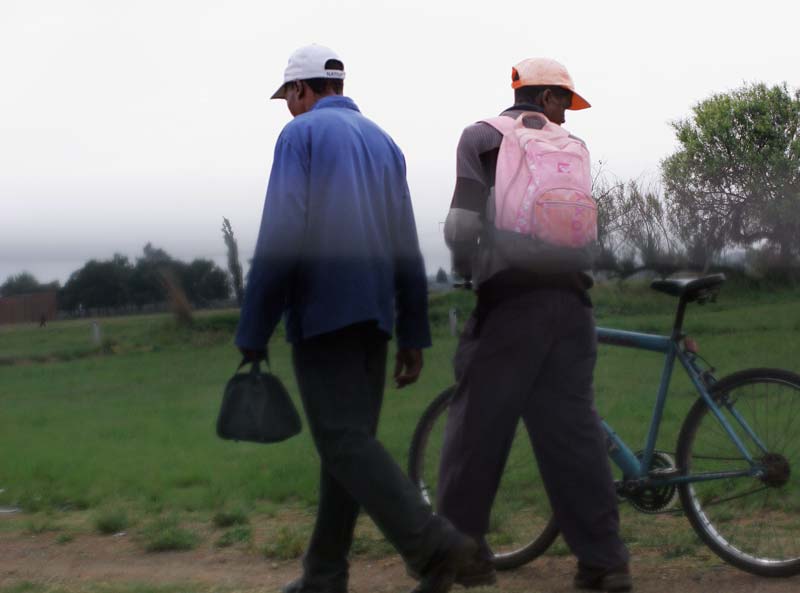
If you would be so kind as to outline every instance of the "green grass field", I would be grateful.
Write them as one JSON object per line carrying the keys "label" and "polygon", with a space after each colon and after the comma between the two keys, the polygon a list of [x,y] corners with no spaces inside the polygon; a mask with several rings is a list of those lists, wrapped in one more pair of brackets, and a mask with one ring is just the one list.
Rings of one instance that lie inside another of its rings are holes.
{"label": "green grass field", "polygon": [[[194,328],[178,329],[168,315],[101,319],[102,343],[94,344],[89,320],[58,321],[45,327],[0,325],[0,506],[18,506],[25,512],[2,524],[4,529],[42,530],[79,510],[102,532],[101,524],[132,526],[144,535],[160,529],[179,529],[177,517],[211,523],[222,512],[254,517],[273,514],[285,507],[312,508],[317,494],[318,463],[308,431],[287,442],[269,446],[221,441],[215,436],[214,425],[224,383],[239,363],[232,341],[238,314],[229,311],[198,314]],[[685,328],[721,375],[746,367],[768,366],[800,371],[800,289],[758,290],[741,284],[724,287],[717,303],[690,307]],[[455,305],[463,318],[471,308],[473,295],[463,292],[432,296],[431,309],[435,346],[426,353],[426,365],[420,383],[400,391],[388,385],[379,437],[405,469],[409,440],[419,415],[433,397],[452,382],[451,358],[456,344],[447,327],[447,310]],[[601,347],[596,373],[597,408],[631,445],[643,443],[660,373],[660,358],[654,354]],[[666,334],[677,300],[635,284],[608,284],[592,290],[599,325]],[[695,396],[684,377],[676,374],[659,442],[659,447],[673,452],[678,429]],[[271,344],[272,367],[296,397],[289,350],[280,334]],[[633,544],[642,538],[637,517],[625,523],[626,535]],[[676,539],[671,549],[679,555],[692,538]],[[229,539],[246,538],[247,530],[241,524]],[[667,529],[661,529],[662,541],[677,537]],[[304,539],[287,531],[285,538]]]}

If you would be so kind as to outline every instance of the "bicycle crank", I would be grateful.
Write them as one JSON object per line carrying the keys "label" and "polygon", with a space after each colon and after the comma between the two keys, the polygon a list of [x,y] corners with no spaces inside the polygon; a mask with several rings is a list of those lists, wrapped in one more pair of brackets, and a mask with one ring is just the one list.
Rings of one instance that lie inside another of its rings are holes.
{"label": "bicycle crank", "polygon": [[[659,485],[655,486],[646,478],[640,479],[624,479],[617,483],[617,494],[623,500],[628,502],[640,512],[650,514],[662,512],[672,507],[677,499],[677,489],[675,485]],[[669,454],[659,451],[654,451],[648,478],[665,477],[678,471],[674,461]],[[643,452],[636,452],[636,457],[641,460]]]}

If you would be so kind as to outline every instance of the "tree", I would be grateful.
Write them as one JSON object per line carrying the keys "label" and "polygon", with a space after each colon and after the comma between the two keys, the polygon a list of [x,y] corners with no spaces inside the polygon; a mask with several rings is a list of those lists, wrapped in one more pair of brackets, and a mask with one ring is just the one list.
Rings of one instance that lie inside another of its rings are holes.
{"label": "tree", "polygon": [[242,267],[239,260],[238,249],[238,244],[235,238],[230,222],[227,218],[223,217],[223,223],[222,230],[224,239],[227,249],[227,256],[228,268],[237,302],[241,307],[244,293],[243,286],[243,276]]}
{"label": "tree", "polygon": [[612,271],[626,276],[642,269],[654,270],[663,275],[678,269],[681,257],[669,228],[664,197],[657,183],[648,183],[635,179],[624,182],[605,171],[601,161],[593,176],[592,193],[597,205],[599,251],[595,258],[595,269]]}
{"label": "tree", "polygon": [[437,272],[435,277],[435,281],[440,284],[446,284],[448,281],[448,276],[444,269],[440,267]]}
{"label": "tree", "polygon": [[162,268],[173,268],[175,264],[174,260],[162,249],[155,247],[149,242],[144,246],[142,256],[137,259],[130,281],[130,297],[133,303],[138,307],[148,304],[165,302],[167,296],[167,291],[163,279]]}
{"label": "tree", "polygon": [[163,266],[158,269],[159,274],[168,298],[169,305],[179,326],[190,326],[193,322],[193,317],[190,303],[182,286],[176,275],[176,268],[173,266]]}
{"label": "tree", "polygon": [[592,183],[592,194],[597,206],[598,253],[595,258],[595,269],[602,270],[617,270],[619,251],[624,238],[621,224],[623,216],[622,203],[624,196],[624,184],[607,172],[601,160],[593,174]]}
{"label": "tree", "polygon": [[212,261],[203,259],[196,259],[187,265],[177,261],[177,275],[188,299],[196,305],[207,305],[210,301],[227,299],[230,294],[230,287],[227,274]]}
{"label": "tree", "polygon": [[657,185],[646,186],[635,180],[631,180],[625,186],[618,206],[621,212],[619,225],[626,245],[633,251],[643,268],[657,271],[663,275],[673,272],[678,266],[678,256],[668,229],[664,200]]}
{"label": "tree", "polygon": [[133,269],[127,257],[116,253],[111,260],[105,261],[91,260],[71,275],[62,292],[62,307],[69,309],[75,309],[80,305],[86,308],[102,308],[106,309],[124,306],[129,303],[129,284]]}
{"label": "tree", "polygon": [[5,281],[0,287],[0,296],[5,297],[51,290],[59,290],[58,281],[46,284],[42,284],[29,272],[23,271],[18,274],[10,276]]}
{"label": "tree", "polygon": [[749,247],[763,242],[773,248],[783,265],[789,265],[800,253],[800,91],[790,92],[786,84],[769,87],[764,84],[749,84],[728,93],[716,94],[693,107],[692,116],[672,124],[681,147],[661,163],[670,216],[677,234],[686,246],[690,257],[705,260],[695,263],[707,267],[709,260],[726,248],[736,246]]}

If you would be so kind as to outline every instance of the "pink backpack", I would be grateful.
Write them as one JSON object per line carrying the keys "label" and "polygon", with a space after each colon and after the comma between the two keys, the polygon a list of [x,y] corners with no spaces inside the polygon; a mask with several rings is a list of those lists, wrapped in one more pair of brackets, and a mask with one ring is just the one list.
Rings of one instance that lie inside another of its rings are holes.
{"label": "pink backpack", "polygon": [[500,231],[508,231],[541,240],[547,248],[566,248],[580,251],[594,243],[597,237],[597,208],[591,193],[590,157],[585,145],[563,128],[551,122],[541,113],[527,112],[514,119],[504,116],[483,120],[503,134],[497,162],[495,186],[495,228]]}

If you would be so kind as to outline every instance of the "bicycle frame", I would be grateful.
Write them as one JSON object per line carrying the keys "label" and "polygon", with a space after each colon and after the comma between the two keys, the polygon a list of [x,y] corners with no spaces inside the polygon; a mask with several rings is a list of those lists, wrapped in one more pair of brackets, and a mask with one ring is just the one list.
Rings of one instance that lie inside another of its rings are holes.
{"label": "bicycle frame", "polygon": [[[645,445],[640,460],[605,420],[601,422],[607,436],[609,456],[623,472],[626,479],[648,480],[653,484],[662,485],[713,480],[724,478],[760,475],[763,471],[710,394],[695,359],[681,348],[682,335],[676,331],[671,337],[598,327],[597,331],[598,343],[662,353],[665,357],[659,388]],[[750,467],[746,470],[657,477],[651,477],[649,473],[665,405],[669,386],[676,360],[680,362],[694,386]],[[741,429],[763,452],[767,452],[761,441],[747,423],[736,411],[731,403],[723,401],[721,405],[728,410]]]}

